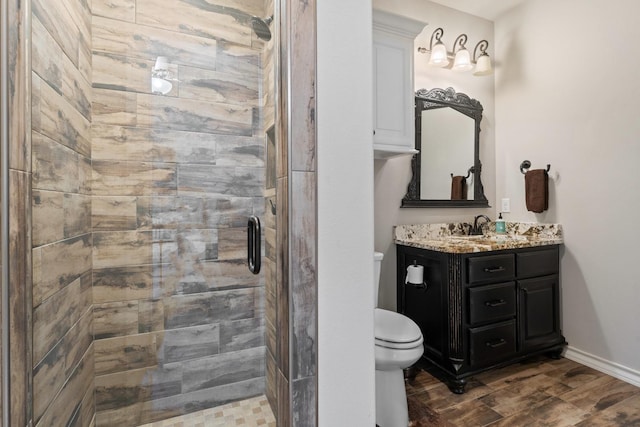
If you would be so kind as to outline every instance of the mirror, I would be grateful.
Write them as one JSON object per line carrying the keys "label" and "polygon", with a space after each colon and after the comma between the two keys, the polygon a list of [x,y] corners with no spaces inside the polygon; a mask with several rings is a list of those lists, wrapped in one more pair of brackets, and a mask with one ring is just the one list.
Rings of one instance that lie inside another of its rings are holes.
{"label": "mirror", "polygon": [[456,93],[453,88],[442,89],[436,88],[431,90],[421,89],[416,92],[415,101],[415,148],[420,152],[412,158],[412,177],[405,196],[402,201],[402,207],[489,207],[486,197],[481,180],[481,171],[482,167],[479,157],[479,138],[483,107],[479,102],[463,93]]}

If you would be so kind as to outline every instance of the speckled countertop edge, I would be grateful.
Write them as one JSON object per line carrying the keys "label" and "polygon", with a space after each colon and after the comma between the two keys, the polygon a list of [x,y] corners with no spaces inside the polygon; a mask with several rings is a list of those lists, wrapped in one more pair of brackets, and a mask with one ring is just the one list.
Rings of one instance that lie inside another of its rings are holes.
{"label": "speckled countertop edge", "polygon": [[464,237],[465,229],[462,223],[416,224],[394,226],[394,243],[402,245],[449,253],[469,253],[494,251],[559,244],[563,244],[562,229],[561,224],[547,224],[516,222],[506,222],[506,233],[501,235],[495,234],[495,224],[491,222],[484,236],[474,238]]}

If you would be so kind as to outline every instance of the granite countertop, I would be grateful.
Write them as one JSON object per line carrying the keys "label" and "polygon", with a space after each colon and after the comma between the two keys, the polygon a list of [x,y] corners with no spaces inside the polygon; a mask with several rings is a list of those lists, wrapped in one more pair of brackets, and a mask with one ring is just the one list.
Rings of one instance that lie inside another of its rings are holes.
{"label": "granite countertop", "polygon": [[399,225],[394,227],[394,242],[401,245],[449,253],[472,253],[561,244],[563,243],[562,228],[560,224],[547,224],[516,222],[506,222],[506,234],[495,234],[495,225],[492,221],[483,236],[465,236],[465,229],[462,223],[421,224],[407,225]]}

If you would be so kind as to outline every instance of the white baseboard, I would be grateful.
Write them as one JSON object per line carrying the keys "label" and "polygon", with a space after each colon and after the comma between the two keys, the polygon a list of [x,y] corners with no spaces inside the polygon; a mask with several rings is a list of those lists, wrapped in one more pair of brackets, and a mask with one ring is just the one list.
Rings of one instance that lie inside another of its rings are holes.
{"label": "white baseboard", "polygon": [[635,370],[602,358],[572,347],[568,345],[564,355],[566,358],[587,366],[631,384],[640,387],[640,372]]}

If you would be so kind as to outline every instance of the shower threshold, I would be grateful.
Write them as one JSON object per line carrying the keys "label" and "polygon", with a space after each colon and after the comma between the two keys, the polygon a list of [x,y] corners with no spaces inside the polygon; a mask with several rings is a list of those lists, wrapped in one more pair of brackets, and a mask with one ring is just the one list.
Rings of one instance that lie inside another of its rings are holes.
{"label": "shower threshold", "polygon": [[249,427],[255,426],[276,427],[275,419],[265,395],[261,395],[249,399],[243,400],[165,420],[142,425],[138,427],[211,427],[244,426]]}

